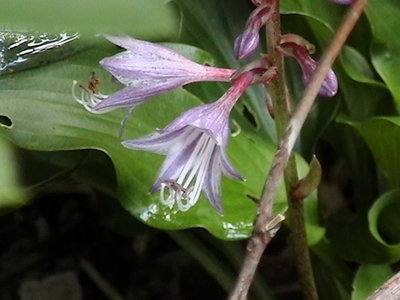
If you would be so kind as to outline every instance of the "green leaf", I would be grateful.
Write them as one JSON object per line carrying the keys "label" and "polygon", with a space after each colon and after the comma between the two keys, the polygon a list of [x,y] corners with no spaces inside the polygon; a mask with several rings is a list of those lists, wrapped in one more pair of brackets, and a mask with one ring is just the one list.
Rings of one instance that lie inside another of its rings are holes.
{"label": "green leaf", "polygon": [[120,33],[128,32],[138,37],[144,37],[151,38],[170,35],[174,33],[176,29],[175,18],[171,7],[167,6],[163,0],[154,0],[150,1],[144,0],[115,0],[111,1],[101,0],[72,0],[64,1],[32,0],[28,1],[20,0],[2,0],[2,8],[0,12],[1,25],[14,29],[37,30],[45,32],[58,32],[63,30],[76,31],[87,34],[108,33]]}
{"label": "green leaf", "polygon": [[[16,209],[25,204],[27,200],[27,196],[21,186],[19,185],[17,175],[17,167],[14,155],[13,155],[11,146],[5,139],[0,137],[0,205],[0,215],[4,214]],[[0,119],[0,127],[4,127],[4,117]]]}
{"label": "green leaf", "polygon": [[[256,206],[248,196],[258,197],[261,192],[266,174],[276,147],[264,142],[255,135],[250,137],[245,131],[231,139],[228,151],[232,162],[247,180],[245,183],[223,178],[223,204],[226,212],[223,217],[214,211],[204,196],[194,208],[184,213],[161,205],[158,194],[149,195],[148,191],[155,179],[163,158],[155,154],[126,149],[120,144],[121,140],[117,137],[124,112],[121,110],[102,115],[91,114],[73,100],[71,93],[72,79],[84,83],[93,70],[102,80],[101,91],[105,93],[115,90],[108,74],[99,68],[97,63],[101,58],[114,54],[115,47],[103,47],[97,46],[69,59],[40,68],[0,77],[0,113],[10,118],[13,124],[12,128],[1,128],[0,133],[23,148],[48,151],[82,149],[97,149],[106,153],[113,161],[118,183],[117,197],[131,214],[152,226],[165,229],[181,229],[191,227],[204,227],[219,238],[232,239],[246,238],[251,232],[256,211]],[[183,89],[176,90],[156,97],[137,108],[128,123],[124,139],[134,138],[152,132],[156,128],[162,128],[185,110],[201,103],[198,98]],[[274,209],[275,213],[283,213],[286,209],[285,193],[281,189]],[[251,153],[251,159],[246,159],[245,155]]]}
{"label": "green leaf", "polygon": [[41,34],[33,32],[0,31],[0,51],[1,55],[0,68],[0,74],[10,73],[47,64],[54,61],[60,60],[80,51],[89,46],[79,40],[79,34],[58,33],[54,34]]}
{"label": "green leaf", "polygon": [[313,269],[315,272],[316,283],[318,284],[318,290],[320,299],[330,299],[334,300],[338,299],[345,300],[350,299],[351,290],[351,286],[353,279],[353,272],[348,264],[339,258],[327,239],[322,239],[318,244],[314,245],[311,249],[314,254],[316,254],[313,258]]}
{"label": "green leaf", "polygon": [[347,260],[355,261],[364,264],[383,264],[392,263],[400,260],[400,241],[398,237],[398,233],[400,229],[400,224],[398,220],[398,214],[400,210],[400,206],[399,202],[400,196],[400,190],[396,189],[383,195],[377,199],[369,210],[367,217],[362,213],[356,214],[342,212],[334,218],[328,222],[328,231],[327,235],[331,242],[331,246],[334,251]]}
{"label": "green leaf", "polygon": [[343,16],[345,11],[343,7],[336,5],[325,0],[316,0],[312,1],[304,0],[286,0],[282,1],[281,8],[281,12],[287,14],[300,14],[304,16],[310,17],[316,20],[321,23],[332,31],[333,28],[337,28]]}
{"label": "green leaf", "polygon": [[[340,213],[340,216],[336,216],[336,220],[332,220],[329,225],[328,236],[330,235],[334,249],[343,256],[350,260],[354,260],[363,263],[388,263],[400,260],[400,246],[388,244],[381,236],[384,232],[389,241],[399,242],[398,238],[394,238],[398,235],[399,226],[397,221],[398,215],[392,213],[397,210],[392,207],[389,214],[383,210],[386,202],[398,201],[399,197],[399,193],[395,191],[392,193],[386,194],[377,199],[374,203],[369,212],[368,218],[365,218],[363,210],[356,215],[351,213]],[[392,187],[398,187],[400,183],[400,174],[396,164],[400,163],[398,155],[400,147],[398,138],[400,122],[400,117],[377,117],[365,121],[355,122],[341,119],[341,122],[350,125],[358,131],[367,144],[374,157],[375,161],[388,183]],[[357,182],[361,180],[356,178]],[[367,194],[366,198],[371,196]],[[361,199],[365,201],[369,199]]]}
{"label": "green leaf", "polygon": [[363,122],[357,122],[342,120],[344,122],[354,127],[360,134],[366,142],[373,155],[376,162],[386,179],[392,187],[396,187],[400,186],[400,170],[398,167],[400,163],[400,139],[398,138],[400,133],[400,117],[376,117]]}
{"label": "green leaf", "polygon": [[361,265],[356,274],[355,279],[353,283],[353,291],[351,299],[354,300],[364,300],[370,295],[378,288],[388,279],[393,275],[393,272],[389,265]]}
{"label": "green leaf", "polygon": [[[400,224],[398,220],[398,214],[400,210],[400,189],[396,189],[385,194],[378,198],[374,204],[370,209],[368,215],[370,230],[375,239],[388,248],[393,255],[400,257],[400,240],[398,236],[398,233],[400,229]],[[388,239],[395,244],[388,243],[385,239]]]}
{"label": "green leaf", "polygon": [[363,55],[354,48],[349,46],[345,46],[343,53],[340,58],[344,68],[347,73],[349,77],[356,81],[363,83],[367,83],[372,85],[376,85],[376,86],[385,88],[386,86],[382,83],[378,81],[374,78],[374,73],[369,63]]}
{"label": "green leaf", "polygon": [[398,75],[398,68],[400,64],[400,41],[397,32],[392,29],[400,26],[400,20],[398,16],[400,13],[400,3],[396,0],[387,0],[383,6],[380,0],[371,0],[366,9],[367,16],[371,25],[373,36],[373,44],[371,50],[372,62],[377,71],[389,88],[395,100],[397,106],[397,110],[400,111],[400,78]]}
{"label": "green leaf", "polygon": [[399,253],[394,253],[387,247],[376,240],[370,231],[367,217],[363,215],[360,216],[355,214],[341,212],[340,216],[336,215],[331,217],[333,218],[327,221],[327,236],[330,242],[330,245],[335,253],[345,260],[356,262],[363,264],[373,264],[390,263],[396,261],[400,258]]}

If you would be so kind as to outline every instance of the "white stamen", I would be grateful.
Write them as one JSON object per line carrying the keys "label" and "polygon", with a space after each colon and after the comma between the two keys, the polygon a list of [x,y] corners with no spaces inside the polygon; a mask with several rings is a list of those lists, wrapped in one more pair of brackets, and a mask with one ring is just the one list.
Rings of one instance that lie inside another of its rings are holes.
{"label": "white stamen", "polygon": [[[164,181],[161,186],[160,199],[161,197],[163,203],[171,204],[171,201],[175,202],[180,211],[186,211],[195,205],[200,197],[206,174],[214,148],[216,145],[215,141],[209,136],[205,132],[198,134],[198,141],[194,149],[176,181],[172,180]],[[164,194],[164,189],[166,188],[170,189],[170,195],[166,200]]]}
{"label": "white stamen", "polygon": [[[99,114],[107,112],[112,110],[114,108],[110,108],[99,110],[93,110],[94,105],[95,106],[110,96],[100,93],[94,93],[90,90],[85,88],[78,85],[77,81],[73,81],[72,89],[72,93],[74,100],[85,107],[85,109],[92,113]],[[76,92],[77,87],[81,89],[81,93],[79,98],[77,95]]]}
{"label": "white stamen", "polygon": [[[172,208],[175,202],[173,192],[171,192],[171,189],[167,183],[161,183],[160,198],[161,203],[162,203],[170,208]],[[165,194],[164,192],[166,188],[169,190],[169,194],[167,198],[165,198]]]}

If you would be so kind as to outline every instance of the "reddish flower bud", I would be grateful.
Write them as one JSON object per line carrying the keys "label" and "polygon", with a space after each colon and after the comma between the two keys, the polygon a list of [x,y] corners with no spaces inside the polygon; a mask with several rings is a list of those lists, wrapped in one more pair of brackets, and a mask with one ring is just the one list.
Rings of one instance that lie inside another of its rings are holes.
{"label": "reddish flower bud", "polygon": [[[283,36],[282,37],[280,47],[283,54],[287,56],[295,58],[299,64],[303,72],[303,80],[304,84],[308,84],[311,78],[317,67],[318,62],[311,58],[309,54],[314,52],[315,49],[313,45],[301,37],[293,34],[288,34]],[[338,88],[338,84],[336,76],[332,69],[330,69],[320,89],[319,94],[320,96],[329,97],[333,97],[337,92]]]}
{"label": "reddish flower bud", "polygon": [[270,18],[274,10],[274,3],[273,2],[261,5],[254,10],[249,17],[246,24],[246,28],[244,32],[236,38],[234,47],[236,56],[239,60],[246,58],[252,54],[259,44],[259,31],[261,27],[265,25]]}

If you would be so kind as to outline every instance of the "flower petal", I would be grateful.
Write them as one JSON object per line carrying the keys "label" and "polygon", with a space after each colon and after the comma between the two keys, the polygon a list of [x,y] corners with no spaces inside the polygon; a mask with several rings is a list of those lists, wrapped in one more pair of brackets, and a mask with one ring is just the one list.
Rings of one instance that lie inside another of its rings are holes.
{"label": "flower petal", "polygon": [[243,33],[236,38],[234,44],[234,48],[237,59],[241,60],[246,58],[250,56],[255,51],[259,44],[259,35],[258,31],[255,32],[251,30],[245,30]]}
{"label": "flower petal", "polygon": [[218,147],[215,147],[209,164],[206,177],[204,183],[203,189],[211,205],[221,214],[223,214],[223,210],[221,200],[221,190],[220,186],[221,178],[221,174],[219,166],[219,159],[220,151]]}
{"label": "flower petal", "polygon": [[184,127],[174,131],[158,131],[138,139],[122,141],[122,145],[128,148],[132,149],[145,151],[149,151],[160,154],[168,154],[174,152],[178,152],[175,150],[179,150],[183,143],[191,142],[191,140],[195,138],[196,134],[191,130],[186,127]]}
{"label": "flower petal", "polygon": [[320,89],[319,94],[321,96],[327,97],[331,97],[335,96],[338,90],[338,83],[337,78],[333,70],[331,68],[325,78],[323,83]]}
{"label": "flower petal", "polygon": [[94,110],[100,110],[111,107],[123,107],[134,106],[138,105],[142,103],[148,99],[153,97],[158,94],[166,92],[179,87],[185,84],[185,80],[177,78],[178,79],[158,80],[141,80],[139,85],[139,80],[134,86],[130,86],[126,87],[119,91],[111,95],[100,103],[93,107]]}
{"label": "flower petal", "polygon": [[186,144],[180,151],[175,153],[171,155],[168,155],[163,164],[160,170],[156,181],[153,185],[150,191],[153,193],[159,190],[163,181],[168,180],[176,180],[190,157],[196,145],[196,141],[194,138],[190,143]]}
{"label": "flower petal", "polygon": [[173,61],[148,57],[144,57],[136,53],[125,51],[110,57],[105,58],[100,61],[100,65],[110,72],[125,85],[129,85],[132,80],[136,78],[149,78],[153,79],[199,77],[205,75],[206,71],[205,67],[197,64],[188,60],[182,61]]}
{"label": "flower petal", "polygon": [[221,158],[221,160],[220,160],[222,172],[227,176],[233,179],[243,181],[245,180],[240,174],[232,165],[223,149],[222,148],[220,152]]}
{"label": "flower petal", "polygon": [[110,36],[106,35],[105,37],[110,41],[115,44],[141,56],[147,58],[154,60],[160,59],[178,62],[186,62],[192,64],[196,64],[183,56],[172,50],[166,47],[153,43],[146,41],[140,40],[127,36]]}

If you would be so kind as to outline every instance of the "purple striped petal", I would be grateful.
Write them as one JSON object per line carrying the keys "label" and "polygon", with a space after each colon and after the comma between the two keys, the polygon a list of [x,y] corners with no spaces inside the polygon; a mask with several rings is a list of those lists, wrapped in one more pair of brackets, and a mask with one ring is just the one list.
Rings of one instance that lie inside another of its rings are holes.
{"label": "purple striped petal", "polygon": [[139,139],[129,140],[123,141],[122,145],[128,148],[137,150],[148,151],[160,154],[167,154],[171,152],[171,148],[174,149],[173,145],[180,146],[181,142],[190,138],[193,139],[193,137],[189,137],[194,131],[187,127],[184,127],[174,131],[170,131],[156,132],[143,137]]}
{"label": "purple striped petal", "polygon": [[233,167],[226,154],[224,150],[221,150],[221,154],[220,152],[221,158],[221,168],[223,173],[227,176],[235,180],[244,181],[244,179],[237,170]]}
{"label": "purple striped petal", "polygon": [[210,162],[208,166],[207,173],[205,180],[203,189],[211,205],[221,214],[223,214],[223,209],[221,201],[221,190],[220,186],[221,178],[221,174],[219,166],[219,156],[217,152],[219,152],[219,148],[214,148]]}
{"label": "purple striped petal", "polygon": [[188,60],[182,61],[170,61],[152,58],[142,57],[136,53],[126,51],[111,57],[105,58],[100,61],[100,65],[106,69],[125,85],[130,85],[131,81],[137,78],[155,79],[170,78],[202,77],[201,76],[207,77],[206,70],[204,66],[195,63]]}
{"label": "purple striped petal", "polygon": [[[322,84],[318,94],[324,97],[332,97],[336,95],[338,90],[338,83],[337,78],[333,70],[330,69]],[[318,65],[318,62],[314,61],[310,56],[306,59],[302,60],[298,60],[303,72],[303,80],[304,84],[308,84]]]}
{"label": "purple striped petal", "polygon": [[275,10],[275,1],[265,1],[261,5],[261,1],[256,1],[254,4],[258,6],[257,8],[253,10],[248,19],[246,23],[246,30],[235,39],[234,48],[236,56],[239,60],[249,57],[255,50],[258,47],[260,38],[259,37],[259,32],[262,26],[264,26],[270,18],[272,14]]}
{"label": "purple striped petal", "polygon": [[150,60],[162,60],[180,62],[186,62],[189,64],[196,64],[185,57],[170,49],[166,47],[153,43],[146,41],[140,40],[127,36],[105,36],[109,41],[138,55],[144,58],[148,58]]}
{"label": "purple striped petal", "polygon": [[135,85],[126,87],[119,91],[111,95],[100,103],[93,107],[93,110],[100,110],[111,107],[121,107],[136,106],[153,97],[157,95],[171,90],[180,87],[185,84],[185,79],[175,78],[177,79],[145,81],[147,80],[136,81]]}
{"label": "purple striped petal", "polygon": [[179,175],[190,157],[196,144],[196,140],[193,140],[188,144],[180,151],[173,154],[174,155],[167,156],[160,170],[156,181],[153,185],[150,191],[152,193],[156,192],[160,189],[162,181],[169,180],[176,180]]}
{"label": "purple striped petal", "polygon": [[235,39],[234,48],[237,59],[241,60],[246,58],[253,54],[259,45],[259,34],[257,30],[256,32],[249,30],[245,30],[244,32]]}

